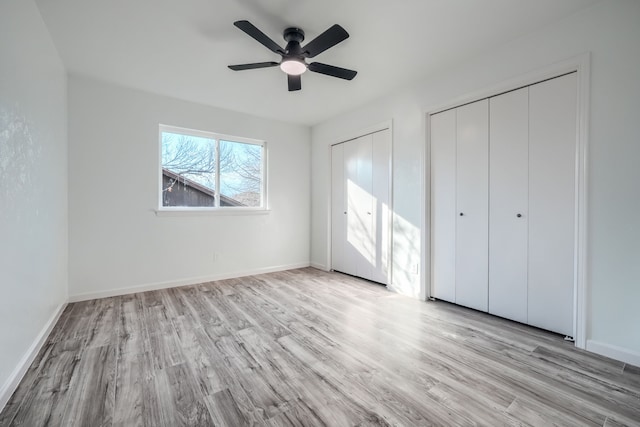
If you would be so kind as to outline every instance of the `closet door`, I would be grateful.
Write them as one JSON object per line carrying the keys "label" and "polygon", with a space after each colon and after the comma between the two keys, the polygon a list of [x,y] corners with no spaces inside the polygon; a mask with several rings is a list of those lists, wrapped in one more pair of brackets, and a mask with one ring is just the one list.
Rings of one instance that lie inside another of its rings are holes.
{"label": "closet door", "polygon": [[331,238],[332,244],[332,269],[384,284],[388,284],[390,235],[390,180],[391,136],[389,130],[385,130],[332,146],[332,208],[331,212],[332,222]]}
{"label": "closet door", "polygon": [[527,322],[527,272],[528,170],[528,87],[490,98],[490,143],[489,204],[489,312],[496,315],[525,323]]}
{"label": "closet door", "polygon": [[347,209],[345,187],[345,172],[344,149],[344,144],[338,144],[331,147],[331,195],[332,199],[331,222],[331,261],[332,269],[343,272],[347,272],[345,250],[346,243],[347,217]]}
{"label": "closet door", "polygon": [[457,108],[457,127],[456,204],[457,208],[456,225],[456,267],[456,303],[482,311],[488,311],[488,109],[488,100],[485,99]]}
{"label": "closet door", "polygon": [[575,73],[530,86],[529,192],[530,203],[529,221],[528,324],[573,336],[574,254],[575,224],[575,191],[577,86]]}
{"label": "closet door", "polygon": [[431,137],[430,146],[431,168],[431,238],[432,274],[431,295],[435,298],[451,302],[456,301],[455,276],[456,252],[455,243],[456,231],[456,110],[452,109],[431,116]]}
{"label": "closet door", "polygon": [[371,280],[388,285],[389,248],[390,244],[389,234],[390,224],[390,175],[391,145],[390,132],[388,129],[371,134],[372,142],[372,228],[373,233],[372,252],[372,265]]}

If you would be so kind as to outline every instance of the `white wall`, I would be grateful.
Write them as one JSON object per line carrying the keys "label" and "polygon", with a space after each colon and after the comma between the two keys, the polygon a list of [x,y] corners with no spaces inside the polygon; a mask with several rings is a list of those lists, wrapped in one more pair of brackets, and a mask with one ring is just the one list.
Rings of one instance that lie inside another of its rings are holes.
{"label": "white wall", "polygon": [[[570,18],[440,73],[350,113],[315,126],[312,130],[312,238],[311,261],[317,265],[327,265],[327,211],[323,207],[329,199],[329,159],[327,146],[343,136],[384,120],[393,119],[394,167],[394,205],[395,211],[393,277],[395,288],[408,295],[419,296],[420,279],[409,270],[421,257],[415,247],[419,245],[423,191],[422,158],[425,144],[424,113],[431,107],[445,104],[465,95],[486,89],[588,51],[592,54],[590,134],[588,176],[588,317],[587,348],[640,365],[640,311],[637,307],[640,300],[640,227],[637,220],[640,209],[640,198],[638,194],[640,150],[640,57],[638,49],[640,38],[640,2],[633,0],[606,0]],[[422,41],[422,54],[428,54],[429,41]]]}
{"label": "white wall", "polygon": [[[72,75],[69,79],[69,136],[70,224],[69,243],[70,265],[69,294],[73,300],[171,284],[182,284],[261,271],[309,265],[310,189],[310,131],[308,127],[287,124],[120,87]],[[261,215],[208,215],[158,216],[153,212],[158,205],[159,123],[256,139],[266,140],[268,153],[268,192],[270,213]]]}
{"label": "white wall", "polygon": [[66,73],[35,5],[32,0],[5,0],[0,3],[0,411],[20,374],[20,369],[28,358],[28,354],[66,299],[67,291],[67,146]]}

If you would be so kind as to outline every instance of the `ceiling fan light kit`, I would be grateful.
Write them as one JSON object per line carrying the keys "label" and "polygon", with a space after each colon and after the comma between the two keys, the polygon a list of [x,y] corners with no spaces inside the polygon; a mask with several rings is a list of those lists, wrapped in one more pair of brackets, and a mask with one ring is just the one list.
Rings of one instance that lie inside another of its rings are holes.
{"label": "ceiling fan light kit", "polygon": [[295,76],[303,74],[307,69],[306,64],[301,60],[289,59],[291,60],[286,60],[281,62],[280,67],[282,71],[289,75],[293,75]]}
{"label": "ceiling fan light kit", "polygon": [[297,28],[291,27],[284,30],[283,37],[288,43],[284,49],[247,20],[235,21],[234,25],[275,53],[279,54],[282,58],[280,62],[266,62],[232,65],[228,67],[235,71],[263,68],[278,66],[287,74],[289,91],[301,90],[301,81],[300,76],[307,70],[351,81],[356,75],[356,71],[315,62],[309,64],[305,63],[305,58],[312,58],[348,38],[349,34],[339,25],[334,25],[303,47],[299,44],[304,40],[304,30]]}

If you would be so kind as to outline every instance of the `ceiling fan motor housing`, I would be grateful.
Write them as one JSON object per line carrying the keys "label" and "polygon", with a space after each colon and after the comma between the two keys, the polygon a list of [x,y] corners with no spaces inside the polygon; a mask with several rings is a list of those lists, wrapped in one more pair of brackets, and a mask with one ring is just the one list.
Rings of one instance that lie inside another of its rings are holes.
{"label": "ceiling fan motor housing", "polygon": [[284,38],[286,42],[292,41],[296,41],[300,43],[305,39],[305,35],[303,30],[299,28],[294,27],[290,27],[290,28],[285,29],[283,35]]}
{"label": "ceiling fan motor housing", "polygon": [[305,38],[304,31],[299,28],[292,27],[284,30],[283,37],[287,43],[285,50],[286,57],[294,57],[303,58],[303,52],[300,44]]}

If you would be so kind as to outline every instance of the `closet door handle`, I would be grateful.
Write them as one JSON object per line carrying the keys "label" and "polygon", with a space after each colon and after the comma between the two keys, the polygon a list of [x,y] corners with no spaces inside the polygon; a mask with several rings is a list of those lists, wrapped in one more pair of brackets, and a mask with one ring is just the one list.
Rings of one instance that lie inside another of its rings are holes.
{"label": "closet door handle", "polygon": [[516,216],[519,218],[523,217],[522,216],[522,214],[518,213]]}
{"label": "closet door handle", "polygon": [[464,216],[464,213],[460,212],[459,216],[460,214],[460,216]]}

